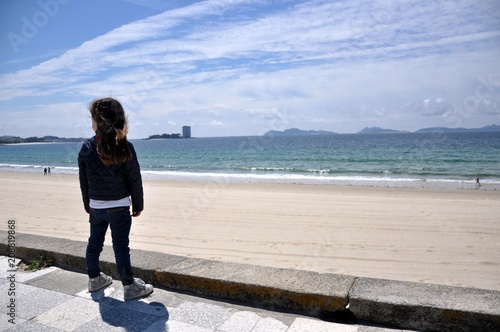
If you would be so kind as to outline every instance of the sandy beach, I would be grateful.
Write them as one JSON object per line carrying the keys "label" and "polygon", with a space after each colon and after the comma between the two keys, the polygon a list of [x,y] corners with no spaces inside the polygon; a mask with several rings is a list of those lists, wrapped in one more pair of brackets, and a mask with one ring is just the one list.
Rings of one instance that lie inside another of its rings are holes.
{"label": "sandy beach", "polygon": [[[145,210],[140,217],[134,219],[131,237],[131,247],[191,257],[380,278],[422,282],[500,290],[500,192],[492,190],[444,190],[334,186],[328,185],[266,184],[229,183],[221,179],[213,182],[157,181],[145,180]],[[73,175],[0,172],[0,204],[5,219],[15,219],[17,232],[86,241],[88,237],[88,217],[83,208],[77,175]],[[112,244],[109,236],[106,244]]]}

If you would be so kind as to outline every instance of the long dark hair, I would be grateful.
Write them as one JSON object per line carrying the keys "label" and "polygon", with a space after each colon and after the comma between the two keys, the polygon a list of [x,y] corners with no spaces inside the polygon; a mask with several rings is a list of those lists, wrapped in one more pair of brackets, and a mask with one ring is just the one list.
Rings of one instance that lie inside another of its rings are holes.
{"label": "long dark hair", "polygon": [[92,101],[89,105],[89,109],[93,120],[97,125],[96,133],[97,147],[97,152],[101,161],[107,166],[122,163],[132,159],[132,154],[129,148],[126,136],[128,132],[128,121],[122,106],[115,98],[100,98]]}

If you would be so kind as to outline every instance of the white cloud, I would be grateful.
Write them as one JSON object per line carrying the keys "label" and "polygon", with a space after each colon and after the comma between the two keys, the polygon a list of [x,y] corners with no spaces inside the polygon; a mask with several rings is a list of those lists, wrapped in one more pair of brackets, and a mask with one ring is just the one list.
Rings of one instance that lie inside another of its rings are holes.
{"label": "white cloud", "polygon": [[437,98],[435,99],[427,99],[420,101],[412,103],[408,103],[402,106],[401,110],[409,112],[413,112],[421,114],[425,116],[441,116],[449,112],[453,109],[453,105],[448,102],[442,98]]}
{"label": "white cloud", "polygon": [[[221,1],[200,2],[181,8],[166,11],[160,14],[119,27],[55,58],[33,67],[0,76],[0,106],[14,104],[23,99],[58,98],[84,100],[110,94],[122,100],[132,118],[146,126],[158,123],[158,117],[174,123],[186,123],[195,118],[212,127],[229,129],[241,125],[240,134],[256,133],[264,126],[300,125],[300,121],[330,125],[334,131],[337,122],[380,119],[402,119],[402,115],[443,116],[468,96],[473,95],[480,76],[500,77],[498,62],[500,55],[500,8],[492,1],[436,1],[423,4],[417,1],[391,2],[350,1],[346,2],[316,1],[290,1],[282,4],[248,1]],[[477,108],[482,115],[490,114],[493,121],[498,119],[498,87],[495,92],[482,99]],[[13,115],[2,113],[12,124],[16,124]],[[242,116],[250,116],[253,122],[243,124]],[[155,2],[130,0],[148,6]],[[210,120],[215,116],[223,120]]]}
{"label": "white cloud", "polygon": [[217,120],[213,120],[212,121],[211,120],[209,124],[211,127],[218,128],[222,128],[226,126],[225,124]]}

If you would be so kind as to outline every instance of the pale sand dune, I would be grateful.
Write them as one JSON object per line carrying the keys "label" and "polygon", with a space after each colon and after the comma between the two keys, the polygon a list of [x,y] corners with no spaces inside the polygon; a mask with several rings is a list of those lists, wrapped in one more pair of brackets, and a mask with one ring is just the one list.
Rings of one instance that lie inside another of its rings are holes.
{"label": "pale sand dune", "polygon": [[[500,290],[500,192],[480,190],[435,190],[271,184],[254,184],[215,182],[146,181],[145,185],[145,210],[139,218],[135,218],[131,238],[131,248],[155,251],[192,257],[362,276],[463,286]],[[5,218],[15,218],[18,232],[86,241],[88,237],[88,218],[83,209],[77,175],[47,175],[26,173],[0,172],[0,205]]]}

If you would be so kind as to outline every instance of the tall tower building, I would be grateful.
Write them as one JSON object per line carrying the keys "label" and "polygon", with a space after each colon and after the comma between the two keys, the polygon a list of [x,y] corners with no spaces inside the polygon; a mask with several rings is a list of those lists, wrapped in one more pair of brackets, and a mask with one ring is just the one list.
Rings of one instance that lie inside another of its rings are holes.
{"label": "tall tower building", "polygon": [[189,126],[183,126],[182,129],[182,134],[183,138],[191,138],[191,127]]}

